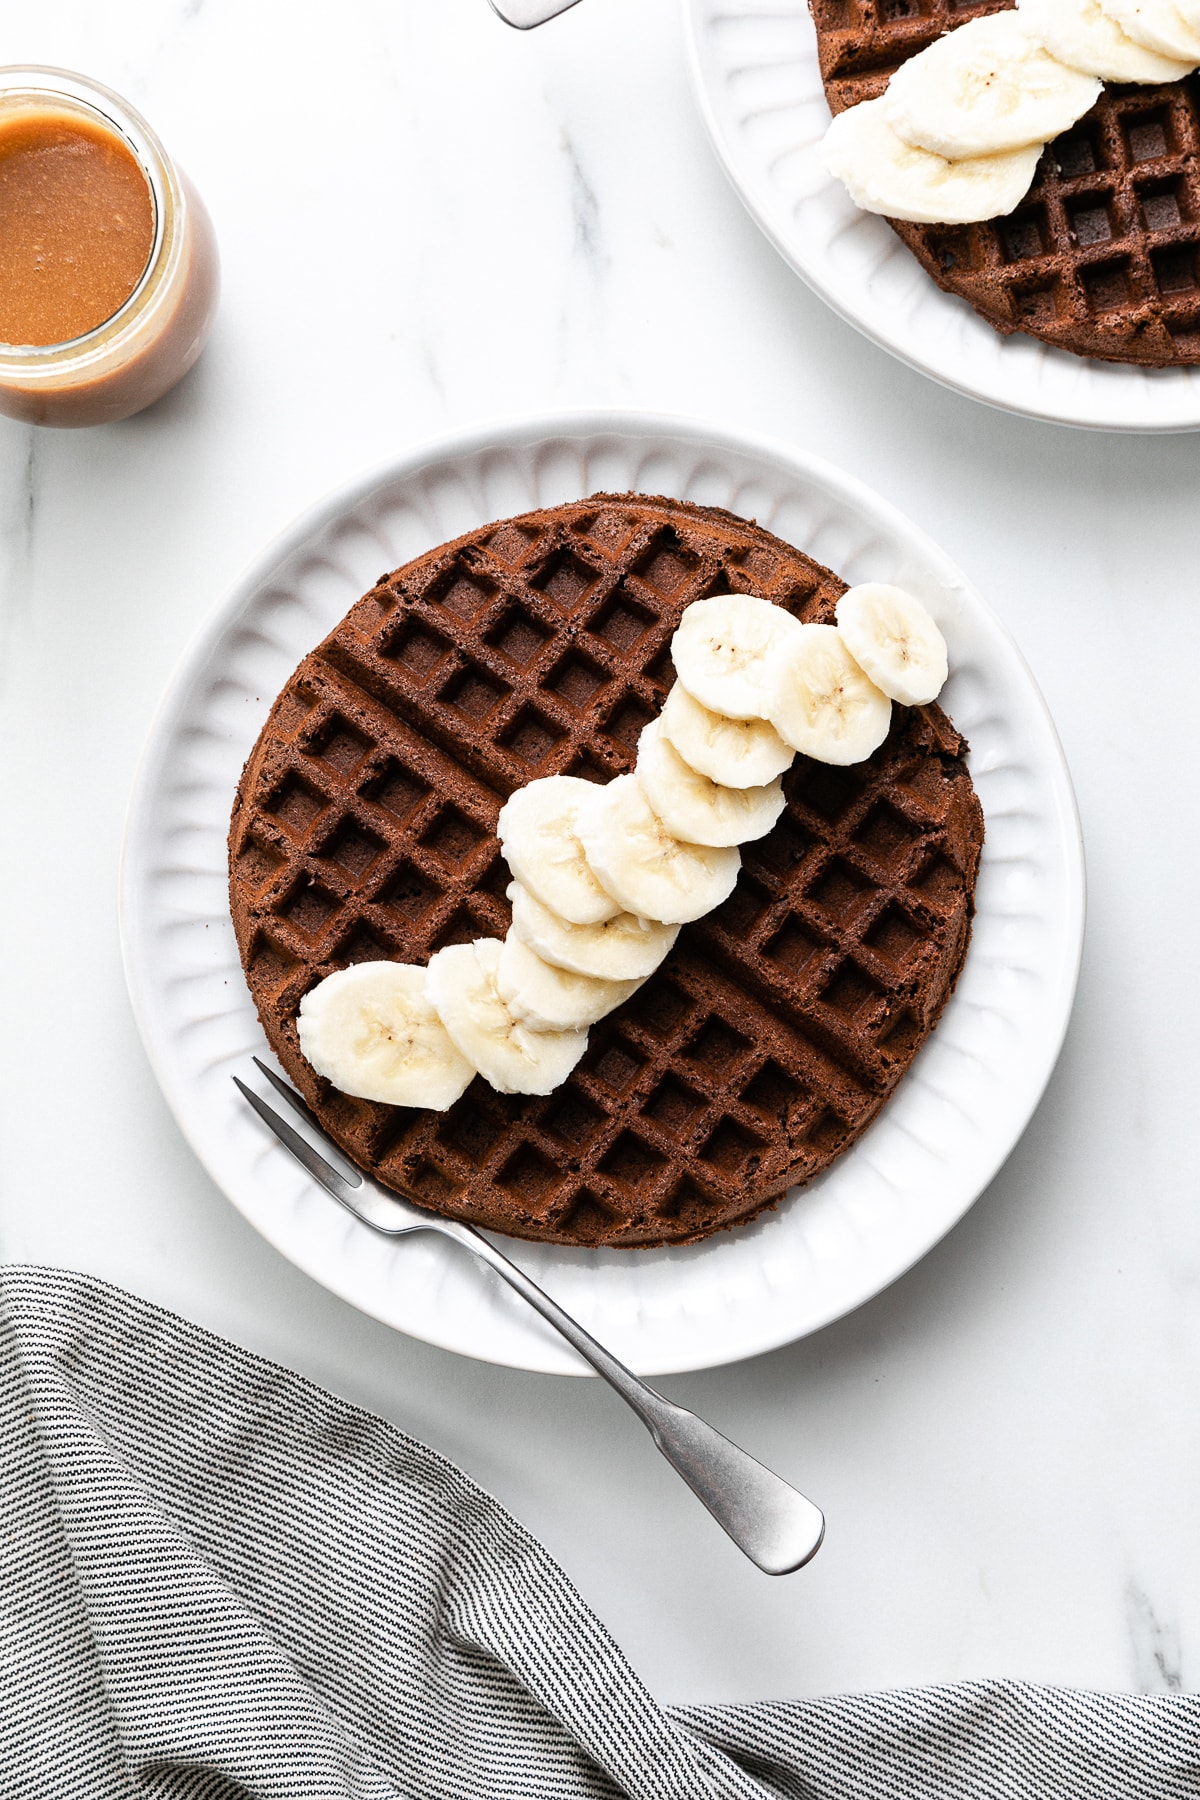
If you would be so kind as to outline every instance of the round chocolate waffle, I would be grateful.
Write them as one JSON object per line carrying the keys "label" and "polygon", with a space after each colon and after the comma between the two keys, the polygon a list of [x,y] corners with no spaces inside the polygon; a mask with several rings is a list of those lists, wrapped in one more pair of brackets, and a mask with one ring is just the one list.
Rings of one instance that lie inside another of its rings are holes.
{"label": "round chocolate waffle", "polygon": [[[1168,85],[1106,86],[1093,109],[1045,150],[1026,199],[1006,218],[962,226],[930,226],[888,221],[940,288],[961,296],[1003,335],[1024,332],[1063,349],[1099,359],[1158,367],[1200,363],[1200,84],[1195,77]],[[810,0],[826,94],[833,113],[880,95],[896,67],[966,20],[1011,8],[1008,0]]]}
{"label": "round chocolate waffle", "polygon": [[729,513],[658,498],[601,495],[481,528],[383,577],[297,670],[276,702],[239,783],[230,833],[232,916],[248,981],[271,1046],[332,1137],[381,1182],[437,1211],[515,1235],[577,1245],[686,1243],[749,1217],[822,1169],[862,1133],[937,1020],[966,954],[983,826],[961,739],[938,706],[894,709],[890,737],[868,763],[842,770],[797,757],[785,781],[788,806],[770,835],[744,848],[740,881],[725,905],[683,931],[666,962],[627,1003],[591,1029],[588,1051],[567,1082],[548,1098],[500,1096],[478,1077],[456,1105],[440,1115],[350,1099],[314,1073],[299,1052],[295,1021],[301,996],[333,970],[365,959],[425,962],[441,946],[507,931],[509,875],[494,832],[506,796],[532,778],[564,772],[602,781],[633,768],[640,729],[657,713],[674,677],[669,642],[686,604],[707,595],[740,590],[764,595],[805,620],[829,622],[845,583],[791,546]]}

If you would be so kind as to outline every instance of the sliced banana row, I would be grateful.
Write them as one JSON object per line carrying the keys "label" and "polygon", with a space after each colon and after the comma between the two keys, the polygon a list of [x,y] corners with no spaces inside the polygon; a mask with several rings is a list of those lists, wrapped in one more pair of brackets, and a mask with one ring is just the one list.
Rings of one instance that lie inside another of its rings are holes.
{"label": "sliced banana row", "polygon": [[567,776],[544,777],[515,792],[501,809],[496,830],[511,873],[512,926],[506,938],[447,946],[424,968],[385,962],[360,964],[327,977],[301,1000],[298,1022],[301,1050],[316,1071],[350,1096],[442,1111],[460,1097],[477,1072],[501,1093],[548,1094],[564,1081],[586,1049],[588,1028],[627,1000],[669,953],[682,925],[710,912],[731,894],[740,870],[739,845],[769,833],[785,806],[782,777],[797,750],[827,763],[847,764],[868,758],[888,734],[892,700],[915,706],[934,699],[947,676],[946,644],[926,608],[902,588],[867,583],[847,591],[837,605],[837,626],[805,625],[771,601],[744,595],[715,596],[686,608],[671,645],[678,678],[660,715],[642,730],[634,772],[600,785]]}
{"label": "sliced banana row", "polygon": [[1066,130],[1096,102],[1103,82],[1162,83],[1185,78],[1200,64],[1200,0],[1017,0],[1017,10],[984,16],[957,27],[905,62],[893,75],[883,96],[845,110],[831,123],[821,147],[826,165],[862,209],[919,224],[959,224],[1005,216],[1028,191],[1045,144]]}

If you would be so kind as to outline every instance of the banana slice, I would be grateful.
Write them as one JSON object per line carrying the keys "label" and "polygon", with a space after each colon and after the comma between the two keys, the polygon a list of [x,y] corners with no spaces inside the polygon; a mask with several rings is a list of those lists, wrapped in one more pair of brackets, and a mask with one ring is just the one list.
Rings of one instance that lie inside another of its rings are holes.
{"label": "banana slice", "polygon": [[799,622],[779,606],[755,596],[730,593],[691,603],[685,610],[670,644],[678,678],[687,692],[703,706],[732,720],[764,717],[764,696],[771,668],[783,645],[800,629]]}
{"label": "banana slice", "polygon": [[652,973],[673,947],[679,928],[626,912],[594,925],[574,925],[564,921],[534,898],[519,882],[513,882],[507,890],[513,911],[512,932],[544,961],[564,970],[606,981],[640,981]]}
{"label": "banana slice", "polygon": [[926,224],[962,224],[1005,216],[1017,206],[1032,184],[1043,146],[1039,142],[1015,151],[957,161],[911,147],[894,132],[885,117],[886,95],[847,109],[834,119],[821,142],[821,154],[828,171],[845,184],[854,202],[864,210],[900,220]]}
{"label": "banana slice", "polygon": [[[1104,81],[1127,83],[1169,83],[1186,77],[1195,65],[1166,57],[1135,42],[1101,8],[1097,0],[1017,0],[1018,15],[1030,33],[1057,59]],[[1200,0],[1192,0],[1197,15],[1193,23],[1200,27]]]}
{"label": "banana slice", "polygon": [[1101,10],[1138,44],[1167,58],[1187,61],[1194,66],[1200,61],[1200,23],[1194,19],[1195,8],[1188,4],[1185,11],[1168,0],[1100,0]]}
{"label": "banana slice", "polygon": [[653,812],[672,836],[689,844],[724,847],[758,839],[771,830],[785,804],[781,777],[766,785],[747,788],[727,787],[694,770],[663,735],[660,718],[647,725],[640,734],[635,778]]}
{"label": "banana slice", "polygon": [[1055,59],[1027,30],[1016,13],[1006,12],[972,20],[933,42],[893,73],[884,96],[886,120],[899,137],[910,145],[955,161],[987,156],[1049,141],[1074,123],[1099,98],[1101,83]]}
{"label": "banana slice", "polygon": [[498,1092],[543,1095],[554,1091],[569,1075],[587,1047],[587,1031],[536,1031],[516,1016],[497,989],[497,973],[502,947],[499,939],[479,939],[472,943],[447,946],[434,955],[427,969],[427,992],[453,1042]]}
{"label": "banana slice", "polygon": [[382,961],[357,964],[326,977],[301,999],[297,1024],[301,1051],[314,1069],[347,1095],[392,1105],[444,1111],[460,1097],[476,1074],[476,1065],[454,1044],[427,993],[427,970],[414,965]]}
{"label": "banana slice", "polygon": [[836,610],[837,626],[851,656],[880,691],[894,701],[907,705],[922,705],[934,700],[948,677],[947,645],[935,621],[921,602],[905,590],[884,583],[866,583],[852,587],[840,598]]}
{"label": "banana slice", "polygon": [[620,908],[597,882],[587,863],[575,829],[581,808],[590,804],[599,790],[594,784],[575,777],[561,775],[535,780],[514,792],[499,812],[497,831],[510,870],[537,898],[569,922],[587,924],[611,918]]}
{"label": "banana slice", "polygon": [[790,768],[794,753],[764,719],[735,720],[709,710],[696,701],[678,681],[668,695],[658,721],[662,735],[692,769],[727,787],[748,788],[764,785]]}
{"label": "banana slice", "polygon": [[868,677],[851,654],[837,626],[805,625],[803,638],[778,668],[769,718],[782,737],[796,749],[819,761],[843,766],[864,760],[883,742],[890,726],[891,704],[888,698]]}
{"label": "banana slice", "polygon": [[648,919],[675,925],[695,920],[723,902],[736,884],[741,858],[736,848],[704,846],[679,840],[670,832],[649,803],[635,776],[624,774],[599,791],[598,803],[580,823],[581,838],[589,863],[600,882],[627,911]]}
{"label": "banana slice", "polygon": [[511,930],[503,943],[497,969],[497,989],[512,1013],[532,1029],[541,1032],[571,1030],[588,1027],[625,1002],[642,984],[641,980],[613,981],[575,973],[547,963]]}

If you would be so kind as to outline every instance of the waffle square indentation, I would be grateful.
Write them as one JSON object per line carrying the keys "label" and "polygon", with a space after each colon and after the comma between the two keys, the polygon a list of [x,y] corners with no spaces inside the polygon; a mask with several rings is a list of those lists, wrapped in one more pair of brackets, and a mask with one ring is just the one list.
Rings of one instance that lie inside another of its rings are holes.
{"label": "waffle square indentation", "polygon": [[923,895],[936,901],[953,897],[959,890],[961,883],[959,875],[953,864],[943,855],[935,854],[924,863],[919,873],[910,885]]}
{"label": "waffle square indentation", "polygon": [[642,731],[655,716],[654,711],[633,696],[629,696],[614,709],[603,728],[607,735],[624,749],[635,750]]}
{"label": "waffle square indentation", "polygon": [[889,902],[864,936],[864,943],[888,960],[898,965],[902,964],[924,935],[902,907],[895,902]]}
{"label": "waffle square indentation", "polygon": [[685,1231],[692,1226],[702,1229],[711,1222],[713,1211],[713,1198],[691,1176],[685,1176],[674,1185],[669,1193],[658,1205],[658,1213],[663,1219],[676,1221]]}
{"label": "waffle square indentation", "polygon": [[902,1007],[894,1016],[888,1019],[879,1038],[880,1045],[897,1056],[907,1058],[921,1040],[922,1028],[919,1017],[909,1007]]}
{"label": "waffle square indentation", "polygon": [[743,1103],[759,1114],[773,1126],[784,1122],[790,1110],[804,1097],[803,1090],[797,1080],[772,1059],[768,1059],[747,1085],[741,1096]]}
{"label": "waffle square indentation", "polygon": [[636,1080],[644,1065],[644,1058],[642,1054],[623,1041],[619,1039],[608,1044],[594,1061],[589,1064],[592,1075],[600,1084],[614,1092],[622,1092]]}
{"label": "waffle square indentation", "polygon": [[525,706],[520,711],[509,729],[500,739],[500,743],[520,763],[530,770],[537,770],[544,764],[566,734],[543,714],[531,706]]}
{"label": "waffle square indentation", "polygon": [[462,673],[451,681],[441,696],[445,703],[475,724],[481,723],[512,691],[505,685],[476,668]]}
{"label": "waffle square indentation", "polygon": [[605,1114],[584,1095],[571,1087],[566,1087],[552,1100],[541,1122],[543,1131],[572,1149],[581,1148],[591,1141],[604,1123]]}
{"label": "waffle square indentation", "polygon": [[573,650],[564,657],[548,678],[548,687],[574,710],[583,710],[608,680],[607,672],[594,661],[577,650]]}
{"label": "waffle square indentation", "polygon": [[433,939],[431,947],[434,953],[449,946],[466,945],[487,934],[473,908],[465,903],[454,908]]}
{"label": "waffle square indentation", "polygon": [[601,1171],[617,1184],[634,1191],[650,1181],[665,1165],[666,1160],[660,1153],[627,1128],[618,1137],[605,1154],[598,1165]]}
{"label": "waffle square indentation", "polygon": [[672,1075],[666,1075],[658,1084],[642,1109],[645,1115],[667,1133],[682,1134],[706,1104],[703,1098]]}
{"label": "waffle square indentation", "polygon": [[1160,293],[1166,296],[1194,293],[1197,288],[1197,252],[1193,245],[1155,251],[1151,258],[1155,281]]}
{"label": "waffle square indentation", "polygon": [[916,828],[886,801],[880,801],[870,809],[854,834],[854,841],[880,863],[889,866],[899,861],[909,846],[919,834]]}
{"label": "waffle square indentation", "polygon": [[629,652],[655,623],[655,615],[619,589],[617,593],[602,609],[589,627],[590,631],[618,652]]}
{"label": "waffle square indentation", "polygon": [[875,889],[874,884],[842,858],[835,856],[808,891],[808,898],[817,906],[838,920],[852,913]]}
{"label": "waffle square indentation", "polygon": [[1052,152],[1059,175],[1068,180],[1074,180],[1094,173],[1105,165],[1096,134],[1084,127],[1065,134],[1054,142]]}
{"label": "waffle square indentation", "polygon": [[693,1009],[693,1003],[689,996],[673,983],[661,976],[651,982],[627,1003],[627,1014],[650,1036],[662,1042],[670,1039]]}
{"label": "waffle square indentation", "polygon": [[1172,230],[1183,222],[1183,212],[1181,202],[1182,182],[1172,182],[1141,191],[1139,198],[1146,228],[1151,231]]}
{"label": "waffle square indentation", "polygon": [[1177,352],[1181,357],[1200,358],[1200,316],[1190,316],[1185,318],[1167,319],[1167,328]]}
{"label": "waffle square indentation", "polygon": [[777,878],[786,878],[801,864],[813,841],[801,826],[785,812],[767,836],[746,847],[743,860],[750,858],[762,868]]}
{"label": "waffle square indentation", "polygon": [[773,902],[772,897],[760,883],[746,876],[743,871],[732,893],[719,910],[720,925],[724,931],[746,941],[753,938]]}
{"label": "waffle square indentation", "polygon": [[523,1209],[528,1210],[531,1203],[535,1208],[543,1205],[559,1184],[561,1178],[555,1166],[532,1145],[524,1142],[511,1156],[496,1177],[498,1185],[509,1192]]}
{"label": "waffle square indentation", "polygon": [[761,1158],[762,1140],[729,1118],[724,1118],[699,1152],[701,1159],[726,1175],[745,1175],[751,1172]]}
{"label": "waffle square indentation", "polygon": [[1030,328],[1050,327],[1060,315],[1060,285],[1056,280],[1047,284],[1019,288],[1014,291],[1013,300],[1016,317]]}
{"label": "waffle square indentation", "polygon": [[710,1016],[687,1048],[686,1055],[693,1062],[711,1073],[723,1075],[740,1063],[751,1046],[749,1041],[715,1016]]}
{"label": "waffle square indentation", "polygon": [[437,584],[426,598],[435,600],[440,607],[465,622],[469,622],[493,600],[497,591],[496,584],[459,564]]}
{"label": "waffle square indentation", "polygon": [[353,965],[369,962],[396,960],[396,947],[365,923],[359,923],[333,951],[334,960],[347,965]]}
{"label": "waffle square indentation", "polygon": [[788,919],[766,946],[764,952],[767,958],[781,966],[794,978],[800,978],[822,955],[823,947],[796,919]]}
{"label": "waffle square indentation", "polygon": [[407,919],[414,922],[424,916],[439,897],[441,890],[410,862],[404,862],[395,870],[378,896],[380,903],[393,909]]}
{"label": "waffle square indentation", "polygon": [[275,992],[283,985],[298,965],[298,959],[260,932],[253,942],[249,959],[249,970],[253,980],[268,992]]}
{"label": "waffle square indentation", "polygon": [[360,878],[385,849],[384,841],[352,819],[346,819],[337,829],[320,852],[323,859],[334,864],[352,877]]}
{"label": "waffle square indentation", "polygon": [[700,560],[683,546],[674,530],[668,529],[657,534],[633,568],[641,581],[669,599],[701,567]]}
{"label": "waffle square indentation", "polygon": [[428,783],[395,758],[390,758],[378,774],[361,789],[364,797],[388,812],[398,820],[405,820],[426,797],[430,791]]}
{"label": "waffle square indentation", "polygon": [[256,892],[263,887],[282,866],[284,859],[266,846],[250,837],[239,854],[236,865],[237,878],[240,884]]}
{"label": "waffle square indentation", "polygon": [[1032,259],[1043,255],[1047,247],[1048,237],[1044,209],[1040,207],[1015,213],[1000,223],[999,231],[1005,260],[1010,263]]}
{"label": "waffle square indentation", "polygon": [[1110,207],[1106,198],[1102,196],[1087,196],[1067,205],[1067,211],[1070,229],[1076,243],[1082,248],[1110,241],[1115,235]]}
{"label": "waffle square indentation", "polygon": [[456,866],[468,857],[487,834],[455,806],[447,805],[440,811],[422,839],[424,846],[448,866]]}
{"label": "waffle square indentation", "polygon": [[462,1185],[445,1170],[428,1159],[421,1159],[407,1175],[406,1184],[420,1202],[435,1210],[448,1206],[460,1193]]}
{"label": "waffle square indentation", "polygon": [[569,549],[564,549],[552,556],[532,584],[566,614],[576,610],[597,578],[597,572]]}
{"label": "waffle square indentation", "polygon": [[558,1222],[559,1232],[585,1243],[599,1242],[612,1234],[613,1229],[624,1222],[624,1216],[590,1190],[582,1190],[576,1200]]}
{"label": "waffle square indentation", "polygon": [[339,901],[304,874],[280,907],[281,915],[306,937],[315,938],[320,935],[332,914],[339,908]]}
{"label": "waffle square indentation", "polygon": [[289,775],[266,806],[265,811],[283,825],[293,838],[302,839],[307,836],[317,818],[326,810],[328,803],[323,794],[296,775]]}
{"label": "waffle square indentation", "polygon": [[805,1135],[805,1142],[818,1154],[832,1153],[840,1148],[851,1131],[851,1127],[839,1114],[829,1107],[823,1107],[816,1115]]}
{"label": "waffle square indentation", "polygon": [[350,775],[373,749],[372,741],[346,719],[335,714],[320,731],[310,747],[309,753],[339,774]]}
{"label": "waffle square indentation", "polygon": [[550,635],[549,631],[520,608],[515,606],[504,614],[488,640],[500,653],[521,668],[525,668],[535,660]]}
{"label": "waffle square indentation", "polygon": [[821,996],[827,1006],[849,1019],[855,1019],[884,994],[884,988],[855,963],[846,963],[839,970]]}
{"label": "waffle square indentation", "polygon": [[1130,157],[1134,164],[1159,159],[1168,153],[1167,122],[1165,114],[1158,113],[1139,116],[1127,125],[1127,139]]}
{"label": "waffle square indentation", "polygon": [[381,646],[381,654],[402,665],[418,683],[426,682],[450,652],[451,646],[449,642],[423,624],[408,618]]}
{"label": "waffle square indentation", "polygon": [[474,1168],[480,1168],[506,1129],[506,1121],[502,1115],[495,1115],[477,1104],[474,1095],[469,1100],[465,1095],[438,1123],[437,1138]]}

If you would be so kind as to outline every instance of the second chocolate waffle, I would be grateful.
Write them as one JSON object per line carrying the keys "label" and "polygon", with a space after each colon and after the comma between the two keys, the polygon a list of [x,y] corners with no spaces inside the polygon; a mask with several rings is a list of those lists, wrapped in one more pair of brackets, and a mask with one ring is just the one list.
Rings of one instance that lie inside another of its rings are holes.
{"label": "second chocolate waffle", "polygon": [[[962,226],[931,226],[889,221],[938,286],[965,299],[1003,335],[1019,331],[1080,355],[1157,367],[1200,363],[1200,82],[1194,78],[1160,86],[1108,86],[1090,112],[1044,151],[1029,195],[1008,218]],[[944,33],[970,19],[1009,9],[1013,0],[983,0],[975,5],[939,0],[811,0],[826,94],[833,113],[881,95],[893,71]]]}
{"label": "second chocolate waffle", "polygon": [[332,970],[366,959],[425,963],[443,945],[506,932],[508,872],[495,837],[496,812],[511,791],[535,777],[566,772],[604,781],[633,767],[639,731],[658,711],[673,679],[669,642],[686,604],[715,592],[758,592],[806,620],[829,621],[843,582],[761,528],[716,510],[629,495],[594,498],[484,527],[384,577],[297,670],[275,704],[239,784],[230,837],[232,912],[247,978],[271,1045],[334,1139],[383,1182],[439,1211],[514,1234],[564,1243],[635,1245],[691,1240],[750,1216],[841,1154],[874,1116],[936,1021],[966,952],[983,825],[960,738],[938,706],[895,709],[891,735],[869,763],[842,770],[798,758],[785,780],[788,808],[769,836],[745,848],[739,885],[720,909],[683,931],[669,958],[632,999],[593,1028],[587,1055],[560,1089],[544,1099],[499,1095],[478,1078],[447,1113],[416,1112],[348,1098],[312,1072],[299,1051],[295,1022],[301,996]]}

